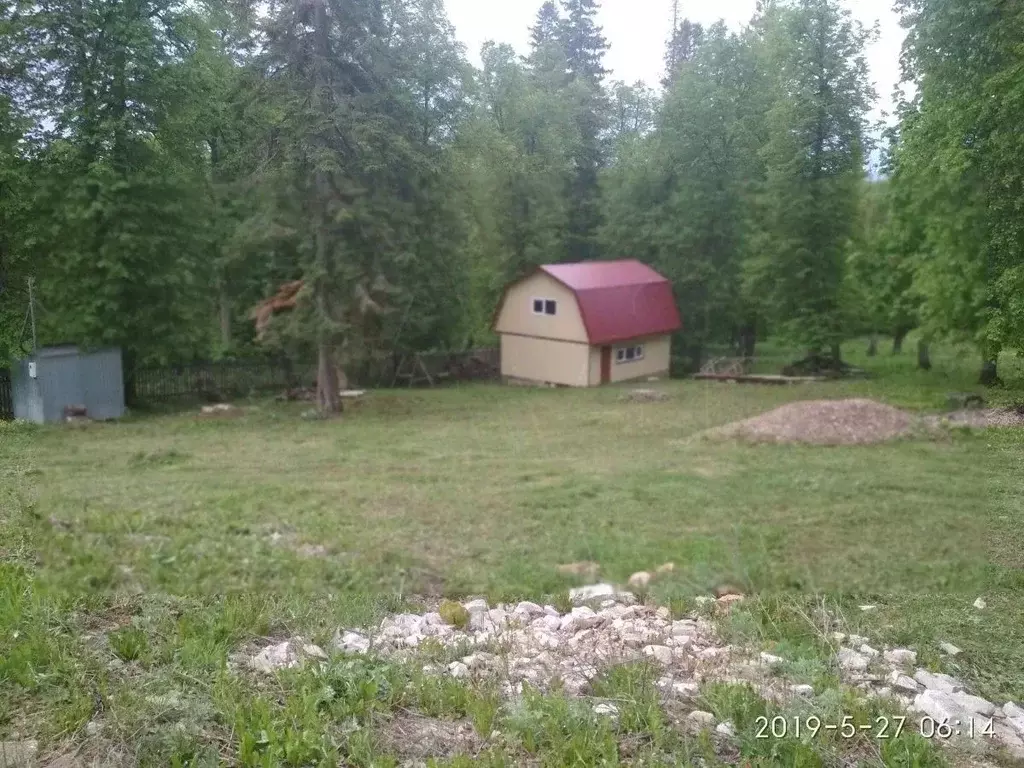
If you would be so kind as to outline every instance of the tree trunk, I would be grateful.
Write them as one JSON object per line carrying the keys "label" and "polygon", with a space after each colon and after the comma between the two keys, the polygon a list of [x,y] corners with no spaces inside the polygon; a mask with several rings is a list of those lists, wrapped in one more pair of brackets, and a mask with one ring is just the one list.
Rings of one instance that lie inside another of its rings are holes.
{"label": "tree trunk", "polygon": [[869,341],[868,345],[867,354],[868,357],[873,357],[877,355],[877,350],[878,342],[876,333],[871,333],[869,337]]}
{"label": "tree trunk", "polygon": [[901,329],[897,329],[894,334],[893,340],[892,355],[898,355],[902,353],[902,349],[903,343],[908,331]]}
{"label": "tree trunk", "polygon": [[220,284],[218,300],[219,304],[219,321],[221,342],[224,350],[230,349],[232,339],[231,310],[230,302],[224,282]]}
{"label": "tree trunk", "polygon": [[932,366],[930,359],[930,347],[928,342],[924,340],[919,340],[917,346],[917,364],[919,369],[924,370],[930,370]]}
{"label": "tree trunk", "polygon": [[837,370],[840,368],[841,358],[841,345],[838,343],[834,343],[831,347],[830,353],[835,365]]}
{"label": "tree trunk", "polygon": [[982,364],[979,382],[985,386],[998,386],[999,380],[997,373],[997,361],[994,359],[985,359]]}
{"label": "tree trunk", "polygon": [[751,320],[746,322],[741,326],[739,334],[739,344],[740,354],[746,361],[754,358],[757,336],[756,325],[755,321]]}
{"label": "tree trunk", "polygon": [[334,414],[342,412],[342,403],[339,393],[340,388],[338,380],[337,369],[334,360],[333,348],[322,340],[318,347],[317,403],[319,411],[323,414]]}

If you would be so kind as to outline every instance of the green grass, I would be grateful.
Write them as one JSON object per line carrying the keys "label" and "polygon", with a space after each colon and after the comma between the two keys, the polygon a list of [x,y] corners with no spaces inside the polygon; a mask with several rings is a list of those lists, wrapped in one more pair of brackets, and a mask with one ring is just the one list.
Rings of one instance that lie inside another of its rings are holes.
{"label": "green grass", "polygon": [[[1019,505],[1024,439],[1013,429],[862,447],[756,446],[703,438],[700,432],[797,399],[867,396],[912,409],[942,409],[948,392],[974,390],[975,360],[952,348],[935,350],[933,372],[915,371],[909,341],[903,356],[862,358],[863,344],[851,345],[847,355],[875,373],[865,381],[774,388],[673,381],[659,386],[672,396],[666,403],[622,403],[622,389],[536,390],[490,386],[372,393],[340,421],[303,421],[304,405],[253,401],[234,419],[199,418],[195,412],[150,415],[76,429],[0,424],[0,738],[33,737],[52,750],[77,746],[119,752],[129,764],[211,764],[222,759],[246,765],[386,764],[395,751],[385,736],[400,712],[468,722],[481,740],[476,753],[484,764],[516,764],[524,754],[548,765],[667,761],[671,753],[718,760],[708,740],[683,736],[662,709],[642,668],[615,672],[598,686],[603,696],[624,701],[614,726],[559,696],[527,696],[514,712],[499,704],[493,692],[430,679],[402,667],[340,666],[331,682],[307,672],[289,673],[273,686],[227,671],[228,656],[256,638],[298,633],[325,643],[339,625],[362,624],[418,595],[563,600],[571,581],[556,571],[558,563],[597,560],[604,578],[623,582],[633,572],[673,560],[676,570],[652,583],[651,597],[681,613],[696,595],[730,582],[757,596],[724,627],[734,638],[784,652],[793,678],[826,690],[836,682],[816,610],[824,601],[845,627],[883,642],[915,645],[924,663],[959,675],[996,701],[1024,698],[1024,516]],[[774,756],[744,736],[740,752],[756,763],[815,764],[839,747],[808,744]],[[1016,358],[1001,365],[1009,386],[990,395],[995,402],[1012,403],[1024,392]],[[931,765],[909,742],[901,758],[868,753],[866,759],[893,765]],[[742,695],[708,693],[715,708],[743,708]],[[966,651],[952,663],[936,651],[943,640]],[[989,603],[985,612],[971,608],[978,595]]]}

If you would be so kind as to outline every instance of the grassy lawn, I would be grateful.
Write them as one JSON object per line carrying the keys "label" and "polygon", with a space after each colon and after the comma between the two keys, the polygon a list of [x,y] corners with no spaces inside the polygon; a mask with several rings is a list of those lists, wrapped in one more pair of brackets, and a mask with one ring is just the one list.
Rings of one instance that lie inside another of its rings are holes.
{"label": "grassy lawn", "polygon": [[[271,690],[225,670],[228,655],[254,638],[301,632],[324,643],[338,626],[357,624],[414,596],[485,595],[494,600],[551,596],[573,585],[555,566],[578,560],[598,561],[604,578],[624,582],[632,572],[673,560],[677,570],[654,584],[652,599],[677,606],[726,582],[757,596],[723,628],[737,637],[812,659],[823,657],[812,608],[824,599],[851,628],[882,643],[913,644],[925,664],[960,676],[995,702],[1024,699],[1024,515],[1021,505],[1024,435],[1008,429],[857,447],[754,446],[706,438],[701,431],[801,399],[866,396],[911,409],[941,409],[949,391],[973,389],[974,359],[937,353],[934,372],[915,372],[910,353],[863,360],[848,354],[876,374],[864,381],[776,388],[675,381],[659,385],[671,399],[647,404],[623,402],[622,389],[534,390],[493,386],[373,393],[339,421],[303,421],[301,405],[251,402],[238,417],[202,418],[196,412],[132,417],[120,423],[43,429],[0,424],[0,738],[39,738],[44,750],[88,747],[87,722],[103,721],[103,742],[128,764],[203,764],[220,759],[251,765],[336,763],[387,764],[388,744],[378,731],[347,725],[380,711],[436,711],[492,725],[496,704],[482,692],[446,691],[427,679],[392,680],[405,671],[365,664],[331,689],[351,691],[322,702],[324,680],[296,672]],[[578,725],[588,742],[574,753],[537,722],[573,723],[572,702],[541,696],[531,713],[503,714],[506,731],[523,719],[543,764],[631,760],[620,735]],[[664,735],[643,749],[710,760],[706,746]],[[1008,384],[993,399],[1013,403],[1024,384],[1014,359],[1001,371]],[[938,654],[941,640],[965,649],[954,662]],[[916,763],[881,753],[870,759],[895,765]],[[773,764],[761,744],[747,757]],[[518,762],[495,751],[490,764]],[[324,712],[338,728],[324,736]],[[984,612],[971,607],[979,595],[988,602]],[[828,758],[811,750],[808,765]]]}

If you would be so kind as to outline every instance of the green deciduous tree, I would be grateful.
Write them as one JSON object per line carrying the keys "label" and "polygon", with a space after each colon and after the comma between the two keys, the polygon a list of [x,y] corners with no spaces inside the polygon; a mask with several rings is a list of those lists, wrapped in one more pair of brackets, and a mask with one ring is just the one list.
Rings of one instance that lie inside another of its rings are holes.
{"label": "green deciduous tree", "polygon": [[991,0],[966,4],[940,0],[908,0],[901,5],[909,32],[904,52],[905,78],[917,85],[916,96],[901,115],[901,141],[896,154],[899,173],[894,179],[914,217],[923,224],[923,240],[916,270],[916,285],[922,297],[921,315],[926,332],[971,339],[983,350],[982,382],[993,383],[997,380],[996,360],[1000,350],[1008,346],[1020,348],[1024,332],[1024,255],[1021,236],[1020,201],[1024,195],[1024,141],[1017,126],[1019,110],[1024,101],[1021,59],[1017,42],[1024,31],[1024,9]]}

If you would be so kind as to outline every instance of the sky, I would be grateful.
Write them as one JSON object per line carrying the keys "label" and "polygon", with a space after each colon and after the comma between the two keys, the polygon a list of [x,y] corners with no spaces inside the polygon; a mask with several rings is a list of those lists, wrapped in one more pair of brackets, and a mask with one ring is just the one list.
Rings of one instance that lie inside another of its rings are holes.
{"label": "sky", "polygon": [[[630,83],[640,80],[657,87],[663,73],[663,54],[671,27],[671,0],[603,0],[598,20],[611,47],[605,57],[605,66],[612,71],[610,78]],[[520,53],[527,53],[530,27],[542,0],[445,0],[449,18],[455,27],[457,38],[466,45],[470,60],[480,66],[480,47],[488,40],[510,44]],[[899,57],[904,35],[897,16],[891,9],[893,0],[842,0],[854,16],[868,26],[879,25],[879,38],[867,51],[868,62],[879,98],[871,117],[875,120],[893,112],[891,94],[899,76]],[[680,16],[708,25],[722,18],[731,28],[739,30],[753,15],[756,0],[680,0]]]}

